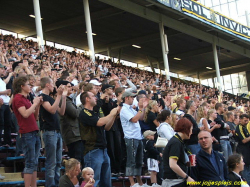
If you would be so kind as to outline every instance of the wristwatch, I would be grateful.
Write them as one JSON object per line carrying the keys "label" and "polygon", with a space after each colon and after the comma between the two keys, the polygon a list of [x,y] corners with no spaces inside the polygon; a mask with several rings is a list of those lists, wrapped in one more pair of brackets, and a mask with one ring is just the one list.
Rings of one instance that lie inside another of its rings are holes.
{"label": "wristwatch", "polygon": [[187,173],[186,176],[184,179],[187,180],[189,176],[188,175]]}

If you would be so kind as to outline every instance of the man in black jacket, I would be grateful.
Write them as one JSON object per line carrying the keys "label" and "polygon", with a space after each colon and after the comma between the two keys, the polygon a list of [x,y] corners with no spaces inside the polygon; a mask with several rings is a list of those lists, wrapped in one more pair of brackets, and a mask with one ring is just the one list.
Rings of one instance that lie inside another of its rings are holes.
{"label": "man in black jacket", "polygon": [[191,167],[191,177],[197,182],[198,186],[226,186],[230,183],[228,183],[227,167],[223,155],[212,149],[212,143],[213,141],[210,132],[206,131],[201,131],[198,135],[198,140],[201,146],[201,149],[196,156],[196,165],[195,167]]}
{"label": "man in black jacket", "polygon": [[[232,150],[229,139],[229,133],[230,127],[227,123],[226,124],[224,119],[223,116],[224,109],[222,103],[217,103],[216,102],[215,109],[217,113],[217,118],[215,120],[216,123],[221,125],[221,128],[219,128],[213,131],[212,136],[213,134],[215,137],[216,138],[219,137],[219,141],[226,161],[227,161],[229,156],[232,154]],[[216,137],[213,133],[218,133]]]}

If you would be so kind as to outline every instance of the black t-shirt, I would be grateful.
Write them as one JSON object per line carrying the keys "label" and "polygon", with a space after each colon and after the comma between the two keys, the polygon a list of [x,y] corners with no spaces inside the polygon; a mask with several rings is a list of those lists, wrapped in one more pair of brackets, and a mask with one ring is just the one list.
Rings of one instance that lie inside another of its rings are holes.
{"label": "black t-shirt", "polygon": [[146,123],[150,126],[150,130],[155,131],[156,131],[156,126],[153,121],[155,120],[157,116],[156,113],[154,113],[150,111],[149,112],[147,116],[147,120]]}
{"label": "black t-shirt", "polygon": [[185,156],[184,151],[185,153],[184,143],[180,136],[176,133],[169,141],[167,145],[164,150],[163,155],[164,176],[164,179],[176,179],[181,178],[170,168],[169,163],[169,158],[175,158],[179,160],[177,160],[177,164],[185,173],[187,172],[187,168],[185,162]]}
{"label": "black t-shirt", "polygon": [[105,135],[104,126],[97,126],[97,123],[99,119],[98,113],[94,112],[85,108],[79,113],[80,131],[81,139],[84,140],[85,147],[84,154],[84,155],[88,153],[90,151],[98,148],[101,149],[105,149],[107,145]]}
{"label": "black t-shirt", "polygon": [[[60,130],[60,126],[58,113],[57,110],[55,114],[52,114],[49,112],[41,105],[40,110],[39,120],[40,122],[40,129],[43,130]],[[51,106],[54,104],[55,100],[51,97],[48,95],[42,93],[42,94],[38,95],[43,97],[43,102],[49,102]]]}

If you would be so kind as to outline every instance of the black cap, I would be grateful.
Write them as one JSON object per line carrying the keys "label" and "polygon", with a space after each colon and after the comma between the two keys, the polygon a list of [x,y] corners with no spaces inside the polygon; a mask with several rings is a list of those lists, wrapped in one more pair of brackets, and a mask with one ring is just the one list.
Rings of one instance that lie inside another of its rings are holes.
{"label": "black cap", "polygon": [[114,86],[107,84],[102,85],[102,89],[101,87],[102,93],[105,89],[109,88],[112,88],[113,90]]}
{"label": "black cap", "polygon": [[232,111],[236,109],[235,107],[229,106],[228,109],[228,111]]}

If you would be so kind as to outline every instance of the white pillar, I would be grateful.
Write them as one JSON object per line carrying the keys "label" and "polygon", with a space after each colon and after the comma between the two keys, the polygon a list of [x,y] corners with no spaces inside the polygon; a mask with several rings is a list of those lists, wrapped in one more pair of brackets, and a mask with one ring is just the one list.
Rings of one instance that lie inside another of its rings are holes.
{"label": "white pillar", "polygon": [[214,60],[216,72],[217,80],[217,87],[221,93],[222,90],[222,84],[220,75],[220,71],[218,57],[216,45],[216,41],[214,39],[213,46],[213,50]]}
{"label": "white pillar", "polygon": [[35,17],[36,28],[37,36],[38,43],[39,49],[41,49],[43,52],[44,48],[44,44],[43,33],[41,19],[40,9],[39,0],[33,0],[34,9]]}
{"label": "white pillar", "polygon": [[245,11],[246,20],[248,28],[250,26],[249,19],[248,11]]}
{"label": "white pillar", "polygon": [[164,66],[167,80],[170,80],[169,71],[168,55],[169,50],[168,47],[167,35],[164,32],[164,27],[162,22],[160,23],[159,24],[160,36],[161,40],[162,50],[163,56]]}
{"label": "white pillar", "polygon": [[86,26],[87,32],[87,36],[89,51],[90,57],[92,61],[95,61],[95,57],[94,46],[93,41],[92,30],[91,21],[90,17],[89,4],[88,0],[83,0],[84,7],[85,17]]}
{"label": "white pillar", "polygon": [[107,54],[110,59],[111,59],[111,48],[109,46],[107,49]]}

